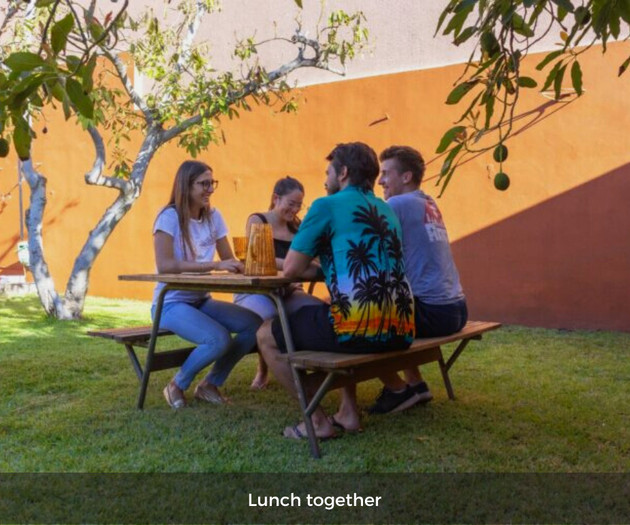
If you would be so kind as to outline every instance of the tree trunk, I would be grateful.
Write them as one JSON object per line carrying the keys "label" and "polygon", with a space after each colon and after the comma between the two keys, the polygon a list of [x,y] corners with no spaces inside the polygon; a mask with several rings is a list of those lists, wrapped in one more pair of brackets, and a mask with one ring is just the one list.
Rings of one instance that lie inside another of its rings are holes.
{"label": "tree trunk", "polygon": [[95,227],[90,233],[75,262],[67,284],[64,301],[65,309],[73,320],[81,317],[89,285],[89,274],[96,259],[114,229],[130,209],[140,195],[142,186],[150,161],[160,145],[160,129],[151,127],[148,131],[134,164],[130,178],[120,191],[119,195],[113,203],[105,212]]}
{"label": "tree trunk", "polygon": [[20,162],[21,171],[30,187],[30,206],[26,213],[26,222],[28,234],[28,240],[30,267],[33,276],[40,301],[45,311],[48,316],[57,317],[63,312],[63,303],[57,292],[47,264],[45,260],[42,239],[42,226],[43,216],[46,204],[46,178],[35,171],[31,160]]}
{"label": "tree trunk", "polygon": [[86,242],[76,259],[68,281],[64,299],[65,307],[73,319],[79,319],[82,313],[89,283],[89,275],[96,258],[99,254],[115,227],[131,208],[140,193],[140,189],[134,186],[134,190],[127,194],[120,194],[114,202],[106,211],[96,226],[90,233]]}
{"label": "tree trunk", "polygon": [[161,143],[160,129],[151,128],[147,133],[134,165],[130,179],[117,189],[121,192],[91,232],[76,259],[66,287],[65,297],[61,298],[57,292],[44,257],[41,231],[44,211],[46,203],[46,179],[34,170],[30,159],[22,164],[22,169],[31,190],[30,207],[26,214],[26,219],[29,238],[29,253],[31,264],[31,269],[41,303],[48,316],[63,320],[75,320],[81,317],[89,285],[89,274],[96,259],[114,229],[126,214],[139,196],[149,163]]}

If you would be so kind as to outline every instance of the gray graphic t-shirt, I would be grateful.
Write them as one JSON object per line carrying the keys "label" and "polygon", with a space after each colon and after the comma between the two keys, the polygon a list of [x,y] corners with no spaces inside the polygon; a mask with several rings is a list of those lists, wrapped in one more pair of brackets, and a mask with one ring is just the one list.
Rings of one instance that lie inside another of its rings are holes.
{"label": "gray graphic t-shirt", "polygon": [[447,232],[440,212],[434,200],[418,189],[416,191],[395,196],[387,200],[397,216],[402,226],[403,248],[406,275],[411,285],[413,295],[425,303],[437,305],[448,304],[464,299],[464,295],[451,251]]}

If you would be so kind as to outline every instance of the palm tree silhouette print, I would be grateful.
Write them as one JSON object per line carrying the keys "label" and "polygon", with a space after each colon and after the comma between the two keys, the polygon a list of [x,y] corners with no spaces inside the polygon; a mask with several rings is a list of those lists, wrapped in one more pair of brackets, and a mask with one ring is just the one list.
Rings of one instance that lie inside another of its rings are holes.
{"label": "palm tree silhouette print", "polygon": [[329,269],[330,275],[329,290],[331,298],[331,306],[330,311],[333,316],[340,315],[346,320],[350,314],[351,308],[351,303],[348,295],[341,292],[339,288],[337,272],[334,264],[334,260],[332,250],[332,237],[330,231],[326,231],[317,239],[316,250],[319,255],[321,264]]}

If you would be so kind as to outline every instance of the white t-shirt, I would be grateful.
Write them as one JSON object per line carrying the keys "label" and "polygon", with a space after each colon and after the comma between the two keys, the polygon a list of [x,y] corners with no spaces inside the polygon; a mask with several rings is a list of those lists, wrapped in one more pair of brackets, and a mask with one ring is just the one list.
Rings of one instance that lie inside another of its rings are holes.
{"label": "white t-shirt", "polygon": [[[187,245],[185,251],[177,214],[175,207],[167,207],[160,212],[153,226],[153,235],[159,230],[173,237],[174,256],[177,261],[184,261],[209,262],[214,260],[217,240],[227,236],[228,230],[225,222],[219,211],[214,208],[208,219],[204,220],[190,219],[189,226],[190,239],[195,251],[194,257]],[[204,292],[169,290],[163,302],[181,302],[194,303],[204,299],[208,295]],[[153,297],[153,304],[156,304],[160,290],[164,287],[164,283],[158,283],[155,289]]]}

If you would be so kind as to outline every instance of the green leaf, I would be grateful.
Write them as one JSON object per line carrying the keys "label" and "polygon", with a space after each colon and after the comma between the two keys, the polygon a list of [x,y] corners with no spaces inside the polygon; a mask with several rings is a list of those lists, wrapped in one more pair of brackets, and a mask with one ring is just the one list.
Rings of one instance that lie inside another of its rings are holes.
{"label": "green leaf", "polygon": [[627,70],[630,65],[630,57],[628,57],[622,64],[619,68],[618,72],[618,76],[620,76]]}
{"label": "green leaf", "polygon": [[30,158],[31,135],[28,123],[23,118],[15,119],[14,117],[14,123],[13,140],[16,151],[20,160],[26,160]]}
{"label": "green leaf", "polygon": [[511,22],[513,28],[516,33],[526,37],[534,37],[534,32],[531,28],[525,21],[518,13],[514,13],[512,17]]}
{"label": "green leaf", "polygon": [[562,50],[558,50],[548,54],[536,67],[536,69],[540,71],[549,63],[564,53],[563,52]]}
{"label": "green leaf", "polygon": [[615,39],[618,39],[620,32],[620,20],[618,12],[611,12],[609,20],[609,26],[610,32]]}
{"label": "green leaf", "polygon": [[440,153],[444,152],[457,136],[462,133],[466,130],[466,126],[455,126],[447,131],[442,138],[437,149],[436,148],[436,153]]}
{"label": "green leaf", "polygon": [[449,14],[451,14],[455,4],[456,4],[456,0],[451,0],[451,1],[444,9],[441,13],[438,22],[434,36],[435,37],[439,31],[444,22],[444,21]]}
{"label": "green leaf", "polygon": [[470,26],[465,29],[454,39],[453,43],[457,46],[465,42],[466,41],[475,33],[476,29],[474,26]]}
{"label": "green leaf", "polygon": [[581,96],[583,92],[582,87],[582,73],[581,66],[577,60],[573,62],[571,70],[571,77],[573,86],[578,96]]}
{"label": "green leaf", "polygon": [[453,174],[454,174],[455,169],[454,167],[448,171],[445,175],[439,178],[437,182],[438,184],[442,181],[443,181],[441,189],[438,198],[442,196],[442,195],[445,191],[451,179]]}
{"label": "green leaf", "polygon": [[53,26],[51,32],[51,43],[53,51],[57,54],[65,48],[68,36],[74,25],[74,19],[72,14],[68,14]]}
{"label": "green leaf", "polygon": [[569,11],[568,10],[564,8],[559,6],[558,9],[556,17],[558,22],[562,22],[566,17]]}
{"label": "green leaf", "polygon": [[574,11],[574,7],[571,1],[569,0],[550,0],[561,8],[568,12],[572,12]]}
{"label": "green leaf", "polygon": [[463,144],[459,144],[450,150],[442,166],[440,173],[440,179],[447,174],[451,168],[452,162],[463,147]]}
{"label": "green leaf", "polygon": [[485,31],[480,38],[480,43],[482,51],[488,54],[488,56],[492,56],[496,54],[501,50],[500,45],[498,41],[492,31]]}
{"label": "green leaf", "polygon": [[54,3],[56,1],[54,0],[37,0],[34,6],[38,8],[45,7]]}
{"label": "green leaf", "polygon": [[61,83],[55,80],[48,83],[48,87],[51,95],[60,102],[63,102],[65,95],[65,91]]}
{"label": "green leaf", "polygon": [[493,116],[494,110],[495,98],[494,96],[490,96],[487,101],[485,105],[486,106],[486,110],[485,129],[489,129],[492,116]]}
{"label": "green leaf", "polygon": [[93,88],[93,75],[97,62],[97,55],[92,55],[92,56],[83,70],[82,74],[83,88],[85,92],[91,92]]}
{"label": "green leaf", "polygon": [[533,88],[537,87],[537,83],[533,78],[525,76],[520,76],[517,82],[520,87],[529,88]]}
{"label": "green leaf", "polygon": [[68,78],[66,81],[66,91],[70,100],[81,115],[89,119],[93,118],[94,107],[91,98],[84,93],[82,84],[73,78]]}
{"label": "green leaf", "polygon": [[542,88],[542,91],[546,91],[551,85],[554,81],[557,74],[563,62],[559,62],[555,64],[555,65],[549,73]]}
{"label": "green leaf", "polygon": [[556,75],[554,79],[554,87],[555,99],[558,100],[560,99],[562,84],[565,71],[567,66],[563,64],[563,66],[559,68]]}
{"label": "green leaf", "polygon": [[468,16],[472,10],[473,6],[472,5],[464,8],[457,12],[453,16],[449,22],[443,34],[448,34],[452,31],[456,38],[461,31],[463,24]]}
{"label": "green leaf", "polygon": [[303,0],[294,0],[297,6],[301,9],[303,8],[302,1]]}
{"label": "green leaf", "polygon": [[467,81],[460,84],[455,87],[447,97],[446,104],[452,105],[457,103],[478,83],[478,79],[473,81]]}
{"label": "green leaf", "polygon": [[455,12],[459,12],[464,9],[469,8],[473,8],[474,6],[478,1],[479,0],[461,0],[459,4],[454,8]]}
{"label": "green leaf", "polygon": [[621,17],[626,23],[630,24],[630,0],[618,0],[617,2],[618,12]]}
{"label": "green leaf", "polygon": [[66,57],[66,63],[68,67],[68,69],[72,72],[78,71],[80,67],[81,63],[81,59],[80,58],[76,56],[71,55]]}
{"label": "green leaf", "polygon": [[32,71],[32,70],[46,65],[45,61],[37,54],[29,52],[16,52],[9,55],[4,62],[13,72],[19,72]]}
{"label": "green leaf", "polygon": [[40,87],[42,85],[44,76],[40,74],[27,76],[14,86],[13,87],[10,95],[7,99],[7,104],[11,110],[18,110],[22,111],[25,103]]}

